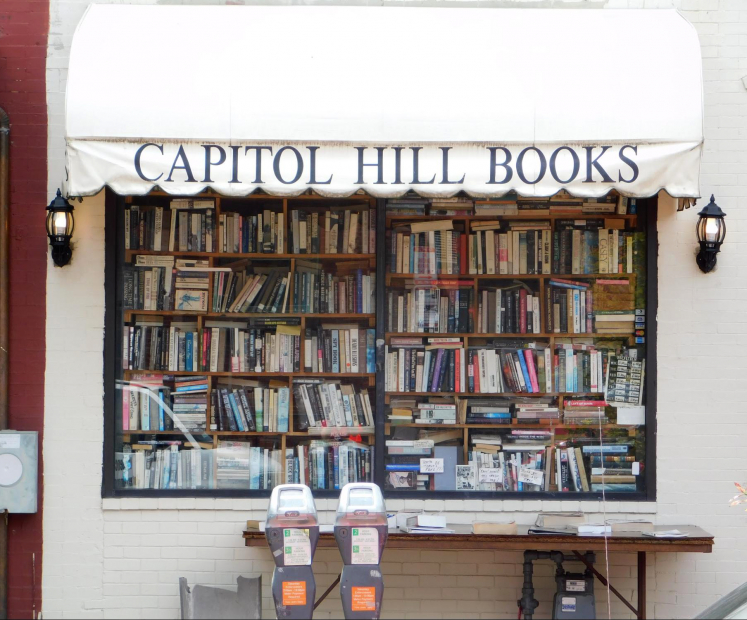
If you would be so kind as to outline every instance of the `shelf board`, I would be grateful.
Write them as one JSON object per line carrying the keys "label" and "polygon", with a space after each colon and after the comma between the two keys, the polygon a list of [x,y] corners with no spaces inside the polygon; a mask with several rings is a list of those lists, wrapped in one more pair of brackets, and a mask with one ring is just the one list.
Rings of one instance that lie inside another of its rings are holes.
{"label": "shelf board", "polygon": [[[441,429],[445,427],[451,428],[472,429],[507,430],[529,429],[546,430],[552,430],[556,429],[563,430],[598,430],[600,426],[594,425],[573,425],[561,423],[557,424],[540,423],[536,424],[430,424],[404,423],[395,423],[387,422],[386,427],[421,428],[436,428]],[[643,425],[631,425],[603,424],[601,429],[608,430],[636,428]]]}
{"label": "shelf board", "polygon": [[609,279],[631,277],[637,275],[629,273],[608,273],[586,274],[444,274],[386,273],[387,281],[396,280],[418,279],[441,280],[458,280],[462,279],[475,280],[506,280],[529,279],[562,279],[566,280],[583,279]]}
{"label": "shelf board", "polygon": [[376,254],[367,253],[367,254],[350,253],[320,254],[269,253],[200,252],[196,251],[165,251],[143,250],[125,250],[127,260],[129,260],[136,255],[149,255],[183,257],[212,258],[227,258],[276,260],[279,259],[286,260],[295,259],[318,260],[370,260],[376,258]]}
{"label": "shelf board", "polygon": [[376,376],[375,373],[343,373],[327,372],[307,373],[299,371],[289,372],[255,372],[207,371],[183,371],[151,370],[125,370],[124,373],[155,373],[167,375],[181,376],[236,377],[250,377],[263,378],[286,377],[315,378],[332,377],[337,378],[341,377],[354,378],[372,378]]}
{"label": "shelf board", "polygon": [[230,318],[234,319],[249,318],[299,318],[303,317],[310,318],[337,319],[358,319],[365,320],[375,318],[375,314],[371,313],[240,313],[218,312],[177,311],[169,310],[136,310],[128,309],[124,310],[125,316],[137,314],[147,316],[180,316],[214,318]]}
{"label": "shelf board", "polygon": [[576,397],[597,395],[603,392],[589,392],[585,393],[579,392],[552,392],[530,393],[507,393],[503,392],[495,393],[446,392],[411,392],[385,392],[385,396],[390,397],[402,396],[409,397],[415,396],[438,397],[447,397],[451,396],[462,397],[487,398],[496,397],[507,397],[511,398],[522,397],[570,396]]}
{"label": "shelf board", "polygon": [[633,221],[637,218],[637,214],[630,214],[620,215],[612,213],[580,213],[576,211],[561,213],[531,213],[531,210],[524,210],[529,212],[510,215],[506,214],[494,215],[487,214],[481,215],[408,215],[404,214],[396,215],[387,212],[386,219],[392,221],[422,221],[445,220],[470,221],[515,220],[541,221],[546,220],[571,219],[603,219],[607,218],[622,219]]}
{"label": "shelf board", "polygon": [[[449,337],[468,338],[525,338],[529,337],[544,338],[548,338],[557,335],[561,335],[565,336],[569,334],[533,333],[520,333],[516,334],[500,333],[435,333],[413,332],[385,332],[386,338],[397,337],[416,337],[445,338]],[[594,334],[570,334],[574,336],[591,335]]]}

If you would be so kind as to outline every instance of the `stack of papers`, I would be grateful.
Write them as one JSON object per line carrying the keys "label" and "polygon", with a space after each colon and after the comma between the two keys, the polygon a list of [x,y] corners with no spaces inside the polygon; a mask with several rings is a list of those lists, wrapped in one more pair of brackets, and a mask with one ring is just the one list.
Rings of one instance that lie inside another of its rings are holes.
{"label": "stack of papers", "polygon": [[441,515],[419,514],[413,516],[409,516],[406,520],[405,528],[399,527],[408,533],[419,534],[447,534],[454,533],[454,530],[446,528],[446,521],[445,517]]}
{"label": "stack of papers", "polygon": [[657,538],[682,538],[687,537],[687,534],[675,529],[672,530],[646,531],[641,534],[645,536]]}
{"label": "stack of papers", "polygon": [[610,525],[592,524],[577,525],[578,534],[588,536],[603,536],[612,534],[612,528]]}

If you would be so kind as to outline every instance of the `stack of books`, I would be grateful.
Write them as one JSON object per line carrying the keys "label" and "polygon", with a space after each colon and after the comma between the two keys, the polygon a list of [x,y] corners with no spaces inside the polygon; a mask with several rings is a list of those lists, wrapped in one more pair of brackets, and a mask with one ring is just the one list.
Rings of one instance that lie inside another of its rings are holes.
{"label": "stack of books", "polygon": [[[174,378],[173,403],[172,409],[174,417],[173,424],[174,429],[190,432],[205,432],[207,423],[207,397],[208,381],[206,376],[178,376]],[[159,429],[165,426],[165,418],[169,412],[159,411]]]}
{"label": "stack of books", "polygon": [[543,401],[540,399],[534,399],[536,402],[526,403],[517,403],[515,407],[516,419],[518,423],[532,423],[541,421],[552,421],[560,419],[560,413],[559,408],[548,401]]}
{"label": "stack of books", "polygon": [[474,424],[497,425],[510,425],[512,420],[511,406],[507,401],[488,399],[469,399],[466,403],[466,423],[470,425]]}
{"label": "stack of books", "polygon": [[594,312],[594,318],[595,332],[599,334],[624,335],[630,335],[634,333],[636,329],[636,320],[637,316],[635,311],[619,310],[609,310],[603,311],[599,310]]}
{"label": "stack of books", "polygon": [[609,420],[606,414],[606,409],[607,403],[603,400],[566,400],[564,403],[563,420],[565,424],[574,425],[586,425],[597,426],[600,424],[607,424]]}

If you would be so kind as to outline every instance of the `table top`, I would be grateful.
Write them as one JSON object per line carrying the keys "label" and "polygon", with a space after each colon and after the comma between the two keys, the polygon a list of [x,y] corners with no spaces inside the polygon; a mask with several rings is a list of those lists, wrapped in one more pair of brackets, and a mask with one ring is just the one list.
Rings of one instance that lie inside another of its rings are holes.
{"label": "table top", "polygon": [[[699,527],[687,525],[668,525],[654,528],[661,531],[678,530],[687,536],[682,538],[654,538],[635,532],[617,532],[607,536],[606,545],[604,537],[557,534],[528,534],[528,526],[518,526],[518,533],[510,535],[496,535],[472,534],[471,525],[446,525],[450,529],[454,529],[454,534],[410,534],[390,528],[386,547],[392,549],[421,549],[426,548],[447,550],[451,549],[464,550],[515,550],[602,551],[607,547],[610,551],[625,552],[684,552],[711,553],[714,542],[714,537]],[[246,546],[266,546],[265,533],[255,530],[247,530],[243,535]],[[333,533],[322,533],[318,544],[319,548],[336,547]]]}

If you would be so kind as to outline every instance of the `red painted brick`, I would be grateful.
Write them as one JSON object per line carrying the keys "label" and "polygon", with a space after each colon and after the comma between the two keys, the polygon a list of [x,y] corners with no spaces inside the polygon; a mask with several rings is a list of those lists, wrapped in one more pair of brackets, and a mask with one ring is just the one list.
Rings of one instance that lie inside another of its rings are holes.
{"label": "red painted brick", "polygon": [[[11,195],[10,328],[11,332],[9,397],[11,428],[43,431],[44,382],[45,292],[47,256],[43,206],[47,203],[46,49],[49,26],[49,6],[47,0],[2,0],[0,14],[0,100],[11,120]],[[28,618],[41,608],[42,517],[41,510],[37,515],[10,515],[8,606],[9,618]],[[36,591],[32,594],[32,553],[36,561]]]}

